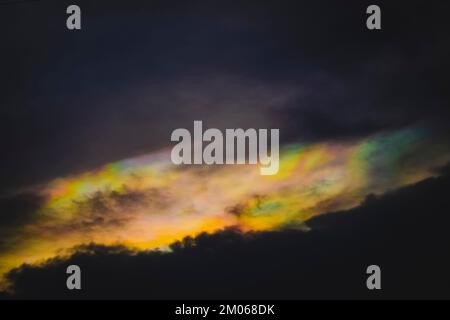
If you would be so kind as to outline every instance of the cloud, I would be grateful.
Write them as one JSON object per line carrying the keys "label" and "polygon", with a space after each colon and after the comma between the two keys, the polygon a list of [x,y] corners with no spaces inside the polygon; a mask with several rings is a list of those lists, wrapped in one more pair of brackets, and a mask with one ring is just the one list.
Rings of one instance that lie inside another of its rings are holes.
{"label": "cloud", "polygon": [[[195,237],[202,233],[215,233],[231,228],[245,232],[271,231],[292,228],[307,230],[304,223],[314,217],[333,211],[345,210],[358,206],[369,193],[378,195],[438,174],[435,168],[449,160],[450,153],[424,128],[410,128],[371,136],[364,139],[342,142],[323,142],[315,144],[296,144],[284,146],[281,155],[279,172],[273,176],[260,176],[257,166],[243,165],[221,166],[212,170],[206,166],[189,166],[178,168],[169,161],[169,151],[162,151],[105,165],[92,171],[57,179],[35,189],[36,194],[46,200],[24,224],[10,228],[10,236],[4,240],[6,250],[0,251],[0,274],[4,275],[11,270],[24,264],[37,265],[55,257],[69,257],[73,248],[90,243],[106,246],[122,246],[134,251],[145,251],[158,248],[168,249],[170,244],[187,237]],[[11,284],[3,277],[2,285],[5,290]]]}
{"label": "cloud", "polygon": [[[426,6],[415,0],[408,6],[390,1],[380,1],[383,13],[383,31],[371,34],[364,26],[365,4],[322,1],[307,4],[298,1],[237,4],[228,1],[169,4],[164,1],[124,5],[123,1],[108,1],[108,8],[83,0],[78,4],[89,13],[86,32],[68,34],[64,28],[64,4],[40,3],[6,7],[0,13],[0,19],[10,27],[2,40],[1,61],[7,61],[1,73],[0,143],[2,147],[0,162],[0,231],[3,236],[0,252],[0,275],[24,264],[37,265],[53,257],[68,258],[73,247],[94,243],[98,246],[123,246],[129,250],[143,251],[167,246],[188,236],[193,238],[204,232],[213,233],[231,227],[251,233],[300,226],[313,217],[332,211],[347,210],[356,206],[370,193],[378,195],[440,174],[434,168],[448,161],[448,56],[450,48],[447,39],[449,3]],[[207,126],[222,128],[279,127],[284,148],[281,171],[277,177],[263,179],[247,167],[207,169],[203,168],[174,168],[163,157],[172,129],[189,126],[200,118]],[[19,194],[16,199],[7,198],[12,194]],[[148,154],[143,157],[129,157],[137,154]]]}
{"label": "cloud", "polygon": [[[92,244],[78,248],[69,259],[54,259],[41,266],[24,266],[9,273],[8,277],[15,283],[15,297],[26,298],[204,298],[362,298],[450,298],[449,277],[450,257],[447,246],[450,240],[447,230],[449,219],[447,213],[450,206],[447,194],[450,184],[450,175],[433,178],[379,197],[372,197],[360,207],[316,218],[307,223],[312,229],[306,233],[293,230],[243,234],[236,230],[230,229],[212,235],[204,234],[172,244],[172,253],[155,252],[135,252],[122,247],[111,247]],[[71,264],[77,264],[83,269],[83,290],[78,292],[70,291],[65,288],[65,268]],[[371,264],[381,265],[383,291],[377,292],[368,291],[365,286],[365,268]]]}

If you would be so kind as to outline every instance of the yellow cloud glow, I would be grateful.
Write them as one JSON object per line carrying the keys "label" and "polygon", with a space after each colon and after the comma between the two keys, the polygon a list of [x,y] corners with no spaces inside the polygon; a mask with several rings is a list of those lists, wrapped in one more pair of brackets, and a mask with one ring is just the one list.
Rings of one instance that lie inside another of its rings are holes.
{"label": "yellow cloud glow", "polygon": [[[310,218],[324,213],[351,208],[358,205],[369,193],[379,193],[419,181],[432,175],[431,169],[448,161],[448,153],[422,161],[420,156],[426,151],[428,139],[426,133],[420,130],[404,130],[343,143],[332,142],[309,145],[289,145],[282,148],[279,174],[263,177],[255,166],[245,165],[201,166],[174,166],[170,161],[170,150],[163,151],[106,165],[96,170],[77,175],[54,180],[35,190],[47,200],[29,222],[13,231],[15,236],[8,240],[6,247],[0,254],[0,277],[4,289],[8,285],[4,277],[7,272],[25,263],[38,264],[57,256],[63,257],[71,253],[71,248],[84,244],[122,245],[135,250],[147,250],[166,247],[170,244],[187,236],[193,237],[204,232],[213,233],[231,226],[245,232],[274,230],[289,226],[300,226]],[[407,161],[412,158],[420,160]]]}

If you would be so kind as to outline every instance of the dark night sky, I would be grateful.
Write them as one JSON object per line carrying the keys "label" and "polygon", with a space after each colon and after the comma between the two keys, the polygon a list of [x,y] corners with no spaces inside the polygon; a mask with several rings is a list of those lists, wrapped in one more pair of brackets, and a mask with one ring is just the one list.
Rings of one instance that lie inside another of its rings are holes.
{"label": "dark night sky", "polygon": [[[255,127],[280,128],[282,142],[328,140],[342,140],[414,124],[425,124],[438,130],[445,140],[450,117],[448,84],[450,45],[448,39],[450,2],[442,1],[375,1],[382,9],[382,30],[371,32],[365,28],[365,8],[374,1],[124,1],[75,1],[82,9],[82,31],[71,32],[65,26],[67,1],[44,0],[17,4],[0,4],[0,226],[20,225],[39,204],[41,199],[17,191],[60,176],[93,168],[105,163],[170,146],[170,134],[175,128],[191,126],[193,120],[202,119],[210,128]],[[449,258],[443,251],[448,243],[448,193],[450,175],[440,176],[367,202],[362,207],[312,220],[313,232],[285,231],[243,237],[232,231],[200,236],[195,247],[179,248],[170,256],[151,252],[132,257],[124,249],[93,246],[77,253],[70,261],[84,265],[92,287],[80,294],[85,298],[143,298],[229,297],[283,298],[378,297],[359,287],[366,275],[356,271],[376,258],[392,271],[385,276],[393,285],[386,287],[382,298],[419,297],[450,297]],[[79,297],[53,283],[51,279],[62,274],[67,263],[56,260],[43,268],[25,267],[10,274],[20,297]],[[415,285],[409,283],[410,278],[418,279]],[[109,277],[118,279],[113,286]]]}
{"label": "dark night sky", "polygon": [[82,11],[82,31],[70,33],[65,27],[67,1],[45,1],[1,6],[1,111],[0,135],[2,150],[0,178],[2,190],[23,186],[133,155],[168,146],[170,133],[174,128],[188,126],[199,117],[211,127],[279,127],[283,141],[346,137],[370,133],[385,128],[394,128],[419,121],[440,120],[445,124],[448,116],[446,76],[449,70],[448,56],[450,48],[446,34],[448,22],[445,15],[449,6],[444,2],[408,1],[408,6],[401,2],[381,1],[383,8],[383,31],[370,33],[365,27],[365,1],[349,1],[345,5],[337,1],[292,2],[230,1],[150,1],[79,1]]}

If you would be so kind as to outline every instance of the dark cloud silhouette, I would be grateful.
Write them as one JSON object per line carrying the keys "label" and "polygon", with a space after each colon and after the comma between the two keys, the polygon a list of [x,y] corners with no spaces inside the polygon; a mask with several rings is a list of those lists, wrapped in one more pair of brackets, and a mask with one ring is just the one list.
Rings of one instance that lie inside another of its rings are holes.
{"label": "dark cloud silhouette", "polygon": [[[450,278],[448,274],[450,263],[448,226],[450,221],[448,191],[450,187],[450,175],[446,174],[381,196],[370,196],[360,207],[344,212],[338,212],[317,217],[307,223],[312,229],[307,232],[291,230],[243,235],[236,230],[228,230],[212,235],[203,234],[195,238],[188,238],[171,246],[172,253],[154,252],[134,252],[121,247],[106,247],[93,244],[77,248],[70,260],[53,259],[41,267],[23,266],[10,272],[8,276],[15,285],[15,298],[62,298],[66,299],[89,298],[254,298],[383,298],[450,298]],[[76,292],[65,289],[65,268],[72,263],[82,267],[83,290]],[[368,291],[365,286],[367,265],[378,264],[382,271],[382,291]]]}

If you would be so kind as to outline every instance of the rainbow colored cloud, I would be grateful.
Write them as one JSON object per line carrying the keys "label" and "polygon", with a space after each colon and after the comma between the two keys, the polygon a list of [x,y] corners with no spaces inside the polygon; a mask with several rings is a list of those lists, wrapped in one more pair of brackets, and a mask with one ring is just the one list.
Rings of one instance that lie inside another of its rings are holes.
{"label": "rainbow colored cloud", "polygon": [[53,180],[45,185],[35,188],[34,192],[45,198],[45,203],[28,222],[13,230],[13,234],[0,253],[0,278],[4,290],[9,286],[4,275],[23,264],[41,264],[52,258],[69,256],[77,246],[90,243],[125,246],[133,250],[167,249],[169,244],[188,236],[194,237],[203,232],[211,233],[231,227],[247,232],[275,230],[285,228],[307,228],[303,222],[317,215],[351,208],[360,204],[368,194],[379,194],[419,181],[436,174],[433,169],[450,161],[450,153],[435,145],[429,132],[424,129],[411,128],[395,132],[379,134],[363,139],[341,142],[327,142],[312,144],[293,144],[282,147],[280,157],[280,170],[275,176],[262,176],[254,165],[196,166],[174,166],[170,161],[170,149],[109,164],[98,169],[81,174]]}

